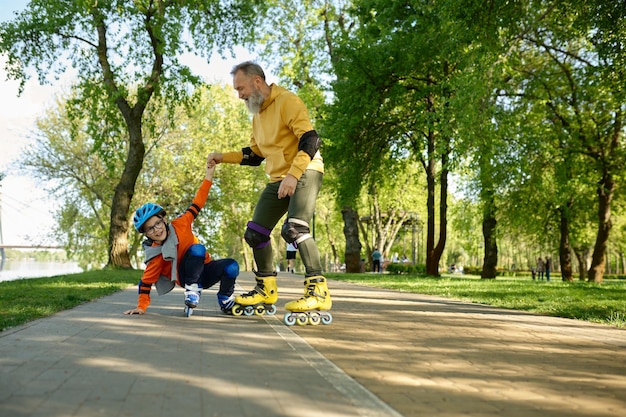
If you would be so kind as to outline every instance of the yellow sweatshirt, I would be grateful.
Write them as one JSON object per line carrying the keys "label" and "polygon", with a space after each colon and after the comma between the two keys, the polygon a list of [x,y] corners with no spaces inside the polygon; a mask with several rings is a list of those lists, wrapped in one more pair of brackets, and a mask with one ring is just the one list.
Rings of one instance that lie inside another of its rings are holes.
{"label": "yellow sweatshirt", "polygon": [[[297,95],[272,83],[270,96],[265,100],[259,113],[253,116],[251,141],[249,146],[255,154],[265,159],[265,171],[269,176],[272,182],[280,181],[289,173],[299,180],[306,169],[312,169],[324,173],[323,158],[318,150],[313,159],[304,151],[298,151],[299,140],[306,133],[313,130],[306,106]],[[243,159],[243,151],[235,151],[222,154],[224,163],[240,164]]]}

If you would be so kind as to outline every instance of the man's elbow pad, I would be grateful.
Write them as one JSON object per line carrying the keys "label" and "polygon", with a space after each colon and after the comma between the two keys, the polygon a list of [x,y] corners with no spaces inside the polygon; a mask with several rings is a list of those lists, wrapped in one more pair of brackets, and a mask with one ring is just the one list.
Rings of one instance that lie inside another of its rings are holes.
{"label": "man's elbow pad", "polygon": [[316,131],[312,130],[307,132],[300,138],[298,150],[306,152],[312,159],[318,150],[321,144],[321,141]]}
{"label": "man's elbow pad", "polygon": [[243,154],[243,158],[241,163],[239,164],[242,165],[259,166],[261,163],[265,158],[259,156],[254,153],[250,147],[247,147],[242,149]]}

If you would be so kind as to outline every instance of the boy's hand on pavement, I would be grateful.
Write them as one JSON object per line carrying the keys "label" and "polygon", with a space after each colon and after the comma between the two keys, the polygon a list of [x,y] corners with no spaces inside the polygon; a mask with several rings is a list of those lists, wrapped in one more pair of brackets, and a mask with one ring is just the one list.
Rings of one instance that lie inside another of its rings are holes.
{"label": "boy's hand on pavement", "polygon": [[123,313],[126,315],[131,315],[136,314],[141,315],[145,314],[145,310],[138,308],[133,308],[135,309],[128,310]]}

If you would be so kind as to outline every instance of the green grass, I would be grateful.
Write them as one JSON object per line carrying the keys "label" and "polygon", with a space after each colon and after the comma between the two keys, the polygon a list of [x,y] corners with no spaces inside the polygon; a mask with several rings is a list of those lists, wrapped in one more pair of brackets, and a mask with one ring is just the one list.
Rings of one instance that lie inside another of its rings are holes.
{"label": "green grass", "polygon": [[344,274],[327,274],[329,278],[373,287],[438,296],[469,302],[476,303],[552,316],[570,318],[599,323],[617,327],[626,327],[626,281],[606,281],[602,284],[597,284],[577,281],[569,283],[558,281],[549,282],[515,278],[500,278],[493,280],[482,280],[476,277],[466,276],[462,277],[452,276],[444,276],[439,278],[410,275]]}
{"label": "green grass", "polygon": [[36,319],[49,316],[57,312],[62,311],[104,296],[112,294],[138,282],[141,276],[142,271],[136,270],[102,270],[52,277],[28,279],[0,282],[0,331],[23,324]]}
{"label": "green grass", "polygon": [[[565,283],[561,281],[546,282],[512,278],[499,278],[495,280],[483,280],[468,276],[446,276],[439,278],[409,275],[343,274],[328,274],[328,278],[381,288],[439,296],[468,302],[477,303],[553,316],[577,319],[619,327],[626,327],[626,281],[607,281],[601,285],[583,282]],[[23,324],[119,291],[139,281],[142,271],[137,270],[103,270],[52,277],[0,282],[0,331]]]}

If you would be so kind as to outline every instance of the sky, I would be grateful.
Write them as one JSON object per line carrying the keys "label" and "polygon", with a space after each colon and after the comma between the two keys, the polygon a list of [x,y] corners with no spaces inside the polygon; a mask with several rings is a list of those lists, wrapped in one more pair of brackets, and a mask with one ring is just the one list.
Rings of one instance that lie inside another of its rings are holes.
{"label": "sky", "polygon": [[[5,57],[0,55],[0,133],[0,171],[7,175],[0,185],[0,244],[33,246],[38,245],[59,245],[52,236],[51,231],[54,226],[53,213],[60,205],[44,191],[45,185],[22,173],[17,161],[23,151],[33,144],[36,120],[45,114],[46,109],[54,105],[56,96],[64,91],[73,80],[69,72],[53,85],[40,86],[36,80],[28,80],[22,95],[18,97],[18,82],[8,81],[4,69]],[[191,67],[195,73],[203,75],[208,82],[220,81],[228,83],[232,81],[229,74],[231,67],[241,61],[258,58],[244,49],[236,49],[234,58],[224,59],[216,55],[207,63],[202,57],[186,56],[180,58],[182,62]],[[11,20],[14,16],[14,12],[24,10],[29,0],[0,0],[0,22]]]}

